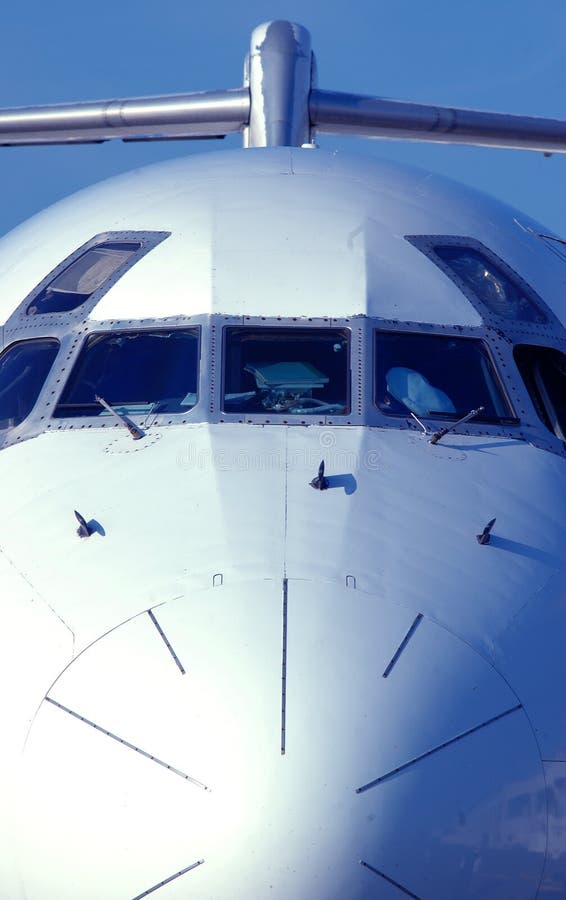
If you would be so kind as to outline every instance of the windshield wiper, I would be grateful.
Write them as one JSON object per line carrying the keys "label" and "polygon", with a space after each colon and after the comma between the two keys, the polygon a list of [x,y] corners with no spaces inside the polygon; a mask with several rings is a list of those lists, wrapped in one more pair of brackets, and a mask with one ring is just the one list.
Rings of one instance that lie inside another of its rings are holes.
{"label": "windshield wiper", "polygon": [[467,422],[485,410],[481,405],[480,407],[473,409],[467,414],[447,427],[441,429],[433,434],[429,441],[432,445],[438,443],[445,435],[454,430],[458,426]]}
{"label": "windshield wiper", "polygon": [[57,409],[79,409],[98,408],[98,404],[93,402],[94,403],[73,403],[71,402],[67,403],[61,402],[57,404]]}
{"label": "windshield wiper", "polygon": [[119,412],[103,398],[101,396],[95,395],[95,400],[102,406],[119,420],[128,430],[134,440],[138,440],[145,436],[145,432],[134,424],[127,416]]}

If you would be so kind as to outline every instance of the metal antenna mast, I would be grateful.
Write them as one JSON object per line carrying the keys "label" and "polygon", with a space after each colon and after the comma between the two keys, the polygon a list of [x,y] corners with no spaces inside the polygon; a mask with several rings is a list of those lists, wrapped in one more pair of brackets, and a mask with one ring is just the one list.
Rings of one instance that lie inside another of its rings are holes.
{"label": "metal antenna mast", "polygon": [[138,140],[217,138],[241,131],[245,147],[296,146],[311,142],[315,134],[350,134],[362,137],[404,139],[534,150],[550,153],[566,151],[566,121],[544,118],[433,106],[347,93],[319,90],[315,83],[315,62],[308,31],[299,25],[284,21],[274,21],[259,26],[253,31],[244,69],[244,85],[239,88],[208,92],[117,100],[73,103],[0,110],[0,146],[103,142],[111,139]]}

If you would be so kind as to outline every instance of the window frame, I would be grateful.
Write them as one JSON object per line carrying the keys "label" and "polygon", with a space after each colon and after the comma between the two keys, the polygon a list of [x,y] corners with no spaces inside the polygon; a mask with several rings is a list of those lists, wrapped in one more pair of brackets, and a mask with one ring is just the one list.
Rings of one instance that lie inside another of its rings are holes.
{"label": "window frame", "polygon": [[[518,343],[513,348],[513,357],[519,374],[525,386],[538,419],[548,432],[550,437],[560,442],[562,446],[566,446],[566,415],[563,429],[553,400],[549,393],[549,389],[540,372],[536,370],[535,363],[540,365],[544,360],[543,355],[562,354],[566,363],[566,349],[552,346]],[[520,356],[534,356],[538,350],[542,359],[520,360]]]}
{"label": "window frame", "polygon": [[[565,457],[566,447],[540,420],[513,356],[513,343],[502,330],[484,326],[441,325],[357,315],[340,319],[326,318],[232,316],[215,313],[131,320],[81,321],[50,328],[21,330],[13,339],[6,339],[6,348],[23,340],[50,338],[60,341],[59,352],[32,412],[21,425],[0,436],[0,448],[53,431],[123,427],[112,417],[92,417],[52,418],[52,412],[62,392],[87,336],[93,333],[128,332],[199,328],[199,372],[197,402],[188,413],[158,413],[148,418],[145,414],[135,414],[130,418],[141,427],[152,425],[156,428],[193,423],[234,423],[318,426],[355,426],[413,432],[412,440],[421,440],[422,430],[412,418],[384,414],[376,405],[375,330],[466,337],[482,340],[506,402],[520,420],[513,423],[483,423],[472,420],[456,428],[453,433],[529,442],[535,446]],[[337,416],[286,416],[282,415],[223,413],[223,341],[225,326],[251,326],[349,329],[350,414]],[[566,353],[566,335],[562,338],[554,329],[552,337],[521,339],[523,343],[557,348]],[[442,421],[452,426],[454,419]]]}
{"label": "window frame", "polygon": [[[280,425],[331,425],[360,424],[363,420],[359,385],[354,385],[354,369],[361,357],[363,340],[363,329],[355,318],[351,319],[285,317],[223,317],[220,341],[221,353],[214,356],[220,371],[214,372],[213,379],[217,387],[210,405],[215,411],[215,419],[220,422]],[[290,331],[295,330],[308,331],[333,330],[346,332],[347,340],[347,387],[348,412],[337,414],[306,415],[296,414],[245,412],[225,412],[224,405],[228,331],[233,328],[281,330]]]}
{"label": "window frame", "polygon": [[[19,334],[22,330],[39,332],[46,328],[52,328],[61,325],[68,329],[70,325],[84,320],[115,283],[120,279],[148,253],[170,236],[171,232],[161,231],[109,231],[96,234],[63,259],[27,294],[7,321],[4,330],[6,335]],[[133,252],[130,257],[117,267],[109,277],[79,305],[72,309],[63,311],[28,314],[27,310],[41,294],[52,283],[89,250],[108,243],[140,243],[139,249]]]}
{"label": "window frame", "polygon": [[[543,335],[561,326],[555,314],[526,280],[504,260],[480,241],[469,236],[447,235],[405,235],[405,240],[426,256],[450,279],[469,301],[486,325],[504,329],[510,333]],[[497,314],[485,304],[467,283],[436,251],[437,246],[454,247],[479,253],[500,270],[527,298],[546,318],[545,322],[538,323],[526,320],[506,318]]]}
{"label": "window frame", "polygon": [[[422,327],[417,327],[413,330],[406,329],[384,328],[373,326],[372,333],[373,354],[372,359],[372,376],[373,386],[372,399],[373,405],[385,419],[395,418],[400,419],[412,418],[410,409],[405,412],[385,412],[378,403],[378,342],[380,334],[389,334],[404,335],[411,338],[416,337],[426,340],[427,337],[447,340],[454,339],[473,342],[481,347],[489,363],[495,386],[499,391],[502,402],[507,408],[509,414],[506,416],[485,418],[477,417],[470,421],[482,427],[492,426],[499,427],[515,426],[520,422],[504,384],[492,353],[489,343],[484,336],[464,334],[460,331],[449,334],[442,332],[428,330],[423,332]],[[470,411],[460,411],[456,414],[444,415],[439,412],[433,415],[419,414],[419,418],[433,422],[453,423]]]}
{"label": "window frame", "polygon": [[[42,288],[34,290],[32,299],[25,308],[25,316],[62,315],[80,308],[86,304],[94,294],[103,289],[109,282],[113,282],[114,276],[120,277],[127,268],[133,257],[139,254],[143,247],[143,243],[139,240],[127,242],[123,241],[102,241],[84,250],[72,260],[67,263],[58,274],[50,278]],[[127,256],[117,263],[109,274],[92,290],[87,292],[75,291],[65,291],[56,287],[57,282],[68,273],[72,272],[74,266],[94,252],[115,250],[126,252]],[[43,294],[51,289],[55,293],[63,294],[67,293],[76,297],[83,297],[79,301],[70,306],[57,309],[42,309],[41,304],[45,299]],[[40,307],[36,307],[39,301]]]}
{"label": "window frame", "polygon": [[184,424],[190,421],[202,421],[202,399],[205,392],[202,375],[203,345],[203,336],[202,317],[192,317],[180,322],[178,316],[174,323],[168,323],[163,320],[144,320],[134,324],[119,322],[109,324],[101,322],[99,327],[94,327],[84,330],[81,341],[72,356],[72,363],[54,401],[47,429],[53,430],[120,427],[120,423],[111,415],[76,415],[72,416],[56,415],[57,407],[75,372],[88,341],[94,336],[118,335],[178,331],[195,331],[197,340],[197,393],[195,405],[183,412],[154,412],[148,411],[127,413],[128,418],[137,425],[146,427],[150,424],[157,426]]}
{"label": "window frame", "polygon": [[[36,396],[34,401],[27,414],[21,421],[16,424],[0,430],[0,445],[4,443],[11,435],[20,433],[34,416],[34,412],[39,408],[41,400],[50,384],[50,377],[55,370],[58,358],[61,352],[61,342],[58,337],[51,335],[44,335],[28,338],[22,337],[11,342],[2,347],[0,354],[0,360],[16,347],[20,345],[27,345],[36,344],[42,342],[52,342],[58,346],[50,366],[39,391]],[[40,418],[46,418],[46,415]]]}
{"label": "window frame", "polygon": [[[499,388],[510,411],[510,418],[499,422],[470,420],[452,430],[454,435],[481,436],[523,441],[531,440],[524,427],[530,411],[530,401],[522,380],[516,376],[511,346],[503,334],[483,325],[474,326],[447,325],[371,317],[367,321],[366,348],[365,355],[370,364],[365,365],[366,411],[363,424],[382,428],[413,431],[423,436],[422,428],[407,410],[406,416],[386,414],[377,406],[377,371],[375,355],[376,349],[375,331],[478,339],[482,341],[488,355]],[[457,419],[451,418],[425,417],[428,435],[435,431],[434,424],[453,426]]]}

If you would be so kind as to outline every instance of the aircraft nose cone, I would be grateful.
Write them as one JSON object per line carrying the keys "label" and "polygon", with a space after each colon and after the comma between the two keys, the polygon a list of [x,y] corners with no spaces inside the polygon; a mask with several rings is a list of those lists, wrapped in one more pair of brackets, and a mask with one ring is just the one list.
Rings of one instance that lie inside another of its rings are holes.
{"label": "aircraft nose cone", "polygon": [[267,581],[219,586],[168,602],[123,624],[91,646],[69,666],[52,687],[34,722],[25,752],[22,788],[18,791],[20,860],[28,900],[85,900],[195,896],[202,900],[289,900],[390,900],[405,896],[428,900],[533,898],[540,880],[545,846],[544,778],[537,746],[518,699],[490,665],[464,643],[418,613],[354,589],[328,584]]}

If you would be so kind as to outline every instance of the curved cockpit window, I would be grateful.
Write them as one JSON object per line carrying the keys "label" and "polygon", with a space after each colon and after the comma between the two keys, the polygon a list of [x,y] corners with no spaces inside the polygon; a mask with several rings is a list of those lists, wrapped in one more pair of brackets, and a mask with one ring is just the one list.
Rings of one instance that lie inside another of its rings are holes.
{"label": "curved cockpit window", "polygon": [[226,329],[223,407],[225,413],[305,415],[338,415],[347,413],[349,405],[349,332],[344,329],[322,328],[278,328],[232,327]]}
{"label": "curved cockpit window", "polygon": [[412,412],[417,416],[456,419],[462,418],[473,410],[484,407],[473,420],[487,422],[491,421],[512,420],[512,413],[492,365],[486,345],[481,340],[454,336],[377,331],[375,341],[376,376],[375,385],[377,407],[387,415],[406,416]]}
{"label": "curved cockpit window", "polygon": [[498,319],[521,324],[526,323],[545,325],[553,318],[552,313],[528,283],[506,263],[478,241],[472,238],[447,235],[407,235],[406,239],[434,262],[464,293],[484,318],[494,316]]}
{"label": "curved cockpit window", "polygon": [[547,317],[532,298],[504,272],[502,268],[480,251],[466,246],[450,245],[434,245],[434,251],[446,265],[485,306],[492,313],[506,320],[543,324],[547,322]]}
{"label": "curved cockpit window", "polygon": [[26,315],[66,312],[77,308],[114,275],[119,268],[125,266],[134,254],[140,250],[142,243],[134,241],[108,241],[89,248],[57,275],[35,295],[26,308]]}
{"label": "curved cockpit window", "polygon": [[549,430],[561,440],[566,442],[566,357],[560,350],[538,346],[519,345],[514,348],[514,357],[529,392],[531,399],[540,418]]}
{"label": "curved cockpit window", "polygon": [[97,398],[101,398],[109,405],[126,414],[163,413],[184,413],[196,405],[198,389],[199,333],[197,328],[185,329],[102,333],[90,334],[85,343],[54,413],[55,417],[102,416],[111,414]]}
{"label": "curved cockpit window", "polygon": [[0,356],[0,431],[19,425],[30,413],[36,402],[58,352],[59,342],[54,339],[41,339],[16,343],[6,349]]}

